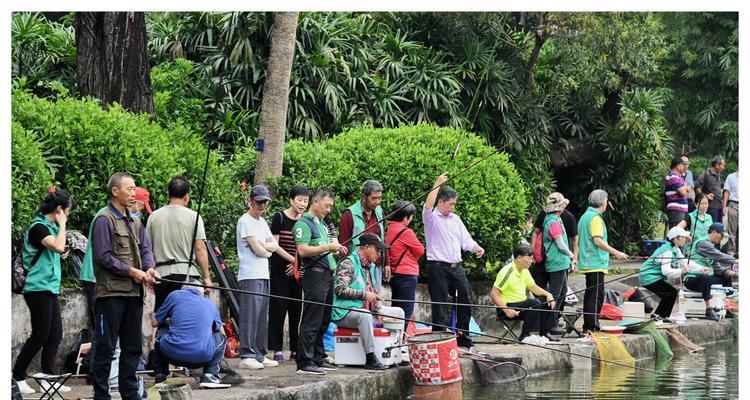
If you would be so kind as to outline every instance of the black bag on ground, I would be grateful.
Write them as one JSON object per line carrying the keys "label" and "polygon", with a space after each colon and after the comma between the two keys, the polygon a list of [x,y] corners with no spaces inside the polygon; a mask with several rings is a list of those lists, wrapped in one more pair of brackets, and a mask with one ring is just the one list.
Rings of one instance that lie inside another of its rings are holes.
{"label": "black bag on ground", "polygon": [[[65,358],[64,363],[65,372],[70,373],[75,373],[77,368],[77,363],[76,363],[80,346],[85,343],[88,343],[92,340],[88,329],[84,328],[79,331],[76,335]],[[89,367],[89,353],[83,356],[82,359],[80,373],[87,374]]]}
{"label": "black bag on ground", "polygon": [[644,310],[646,314],[650,314],[655,308],[653,303],[649,297],[645,296],[641,290],[637,287],[635,287],[633,292],[627,300],[631,302],[640,302],[644,303]]}

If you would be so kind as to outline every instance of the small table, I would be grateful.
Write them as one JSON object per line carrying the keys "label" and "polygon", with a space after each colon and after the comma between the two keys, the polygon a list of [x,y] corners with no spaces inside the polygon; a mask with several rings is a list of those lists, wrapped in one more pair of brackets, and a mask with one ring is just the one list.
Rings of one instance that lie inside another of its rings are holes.
{"label": "small table", "polygon": [[[64,397],[59,392],[59,388],[63,386],[72,375],[72,373],[68,373],[59,375],[37,374],[29,376],[34,379],[40,387],[43,392],[39,399],[53,399],[55,395],[64,400]],[[47,389],[42,385],[42,381],[46,381],[48,384]]]}
{"label": "small table", "polygon": [[579,318],[583,315],[583,309],[579,308],[576,308],[575,311],[562,311],[561,314],[566,326],[565,327],[565,333],[560,337],[563,338],[568,334],[571,334],[573,331],[579,338],[583,336],[579,330],[575,328],[575,324]]}

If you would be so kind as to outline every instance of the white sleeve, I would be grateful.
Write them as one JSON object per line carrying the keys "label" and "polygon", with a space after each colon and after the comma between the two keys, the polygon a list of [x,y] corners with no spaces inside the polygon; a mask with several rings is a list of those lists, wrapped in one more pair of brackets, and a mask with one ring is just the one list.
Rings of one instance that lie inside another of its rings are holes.
{"label": "white sleeve", "polygon": [[680,278],[682,274],[680,269],[676,268],[672,268],[672,261],[671,257],[665,257],[661,259],[661,271],[662,275],[668,278],[675,279]]}

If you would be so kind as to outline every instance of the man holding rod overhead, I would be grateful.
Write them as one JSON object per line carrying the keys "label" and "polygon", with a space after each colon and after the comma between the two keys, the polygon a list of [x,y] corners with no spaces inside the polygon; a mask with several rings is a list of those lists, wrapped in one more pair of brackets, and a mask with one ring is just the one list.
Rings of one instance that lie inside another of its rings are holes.
{"label": "man holding rod overhead", "polygon": [[[458,197],[456,190],[444,184],[448,179],[448,173],[446,172],[438,177],[432,189],[426,198],[422,212],[427,248],[428,287],[432,302],[447,302],[449,293],[457,293],[457,303],[469,304],[469,285],[462,264],[462,250],[472,252],[478,259],[484,255],[485,250],[474,241],[459,216],[453,213]],[[449,317],[448,306],[441,304],[432,304],[432,322],[437,325],[449,325]],[[457,311],[456,328],[468,330],[471,317],[471,308],[467,306],[458,306]],[[475,345],[466,333],[458,336],[457,345],[471,349]],[[433,330],[445,329],[434,325]]]}

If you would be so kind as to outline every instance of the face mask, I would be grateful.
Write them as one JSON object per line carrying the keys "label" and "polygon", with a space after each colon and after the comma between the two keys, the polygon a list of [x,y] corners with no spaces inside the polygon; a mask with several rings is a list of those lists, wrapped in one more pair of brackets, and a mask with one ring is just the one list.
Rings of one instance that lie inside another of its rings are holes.
{"label": "face mask", "polygon": [[140,219],[142,216],[142,212],[138,211],[139,212],[131,212],[131,216],[134,218]]}

